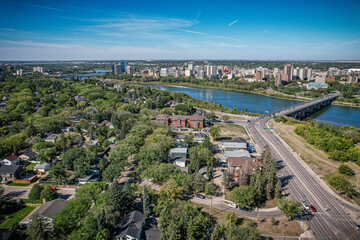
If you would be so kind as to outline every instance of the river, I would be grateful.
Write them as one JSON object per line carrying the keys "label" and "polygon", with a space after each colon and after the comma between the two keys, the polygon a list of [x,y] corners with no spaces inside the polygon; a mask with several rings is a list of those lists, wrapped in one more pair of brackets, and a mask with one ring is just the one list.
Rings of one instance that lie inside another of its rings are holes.
{"label": "river", "polygon": [[63,77],[63,79],[70,79],[74,78],[79,80],[83,80],[91,78],[97,75],[102,75],[106,73],[106,72],[110,72],[112,70],[95,70],[95,72],[94,73],[78,74],[73,75],[69,76]]}
{"label": "river", "polygon": [[[193,97],[198,99],[216,103],[228,107],[232,108],[236,107],[240,110],[244,110],[246,109],[250,112],[260,112],[262,113],[271,112],[297,104],[299,101],[290,100],[277,98],[261,95],[228,90],[199,88],[178,87],[174,87],[159,85],[148,85],[144,84],[143,86],[147,86],[161,90],[167,90],[173,92],[178,92],[185,93]],[[358,108],[331,105],[308,117],[316,121],[337,126],[350,125],[360,128],[360,109]]]}

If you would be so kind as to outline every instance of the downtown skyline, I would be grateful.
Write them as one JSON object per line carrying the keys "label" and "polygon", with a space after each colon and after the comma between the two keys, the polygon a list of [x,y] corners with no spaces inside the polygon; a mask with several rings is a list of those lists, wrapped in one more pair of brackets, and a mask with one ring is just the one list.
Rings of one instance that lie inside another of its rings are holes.
{"label": "downtown skyline", "polygon": [[219,3],[211,1],[183,1],[178,5],[164,1],[153,1],[145,3],[141,1],[102,1],[100,5],[97,1],[79,1],[75,3],[68,1],[9,1],[1,0],[0,19],[0,61],[23,60],[82,60],[151,59],[230,59],[289,60],[360,60],[360,15],[350,14],[352,9],[360,8],[360,3],[356,1],[302,1],[301,3],[293,1],[259,1],[252,3],[241,1],[228,1]]}

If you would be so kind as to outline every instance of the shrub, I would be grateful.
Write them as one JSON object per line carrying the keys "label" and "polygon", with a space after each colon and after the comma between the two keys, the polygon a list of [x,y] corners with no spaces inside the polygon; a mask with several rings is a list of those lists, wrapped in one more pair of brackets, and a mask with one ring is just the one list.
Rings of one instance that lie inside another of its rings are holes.
{"label": "shrub", "polygon": [[339,171],[339,173],[349,176],[351,176],[355,175],[355,173],[353,169],[347,165],[343,164],[341,164],[338,169]]}

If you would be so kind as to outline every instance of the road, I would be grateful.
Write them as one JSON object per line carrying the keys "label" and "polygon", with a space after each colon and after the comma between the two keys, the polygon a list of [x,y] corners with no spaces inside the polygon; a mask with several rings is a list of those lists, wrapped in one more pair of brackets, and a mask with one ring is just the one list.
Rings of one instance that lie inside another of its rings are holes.
{"label": "road", "polygon": [[[308,204],[312,204],[317,208],[318,212],[312,214],[312,216],[309,220],[305,220],[304,224],[317,239],[338,239],[351,240],[360,239],[360,231],[356,230],[355,225],[355,220],[348,215],[354,210],[353,206],[340,198],[318,177],[312,171],[276,133],[268,128],[267,123],[268,119],[261,118],[254,121],[248,122],[236,119],[230,120],[236,124],[245,125],[261,150],[263,150],[267,144],[274,155],[281,163],[281,168],[279,171],[279,176],[283,175],[283,181],[285,190],[292,197],[300,201],[305,200]],[[325,211],[326,208],[331,210]]]}
{"label": "road", "polygon": [[[28,198],[29,192],[30,194],[31,187],[13,186],[3,185],[4,189],[4,193],[3,196],[10,198],[19,198],[21,199]],[[62,198],[68,200],[72,199],[75,194],[75,189],[73,188],[59,188],[57,191],[58,194],[60,198]]]}

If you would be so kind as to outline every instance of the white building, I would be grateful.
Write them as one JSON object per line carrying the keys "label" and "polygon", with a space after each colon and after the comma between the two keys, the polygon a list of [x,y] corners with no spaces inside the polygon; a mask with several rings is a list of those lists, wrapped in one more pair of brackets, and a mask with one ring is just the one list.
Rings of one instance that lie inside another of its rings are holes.
{"label": "white building", "polygon": [[167,68],[161,68],[160,72],[160,76],[165,77],[166,75],[167,77],[169,73],[169,69]]}
{"label": "white building", "polygon": [[37,66],[39,67],[33,67],[33,72],[38,72],[43,73],[44,72],[43,67]]}

